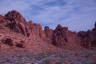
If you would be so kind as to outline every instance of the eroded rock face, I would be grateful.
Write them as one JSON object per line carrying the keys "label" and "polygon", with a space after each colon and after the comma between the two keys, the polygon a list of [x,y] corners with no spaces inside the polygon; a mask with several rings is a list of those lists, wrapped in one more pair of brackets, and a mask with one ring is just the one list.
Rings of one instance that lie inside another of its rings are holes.
{"label": "eroded rock face", "polygon": [[[26,48],[32,48],[33,46],[34,50],[44,49],[47,49],[48,45],[47,46],[47,42],[46,40],[45,42],[46,38],[44,31],[42,30],[42,26],[39,24],[31,22],[33,21],[27,22],[19,12],[12,10],[14,11],[11,11],[6,14],[5,15],[5,16],[0,15],[0,27],[1,25],[0,30],[0,43],[3,44],[5,45],[3,46],[13,47],[24,48],[28,47]],[[8,37],[6,36],[10,37],[12,37],[7,39],[4,37]],[[21,40],[22,41],[24,42],[22,44]],[[12,40],[9,41],[9,39],[10,39]],[[42,48],[45,47],[47,48]],[[21,41],[19,41],[20,39]]]}
{"label": "eroded rock face", "polygon": [[[0,44],[3,44],[6,46],[13,47],[24,48],[24,43],[26,43],[22,40],[15,39],[11,37],[4,37],[3,39],[2,37]],[[1,46],[2,46],[3,45],[1,45]]]}
{"label": "eroded rock face", "polygon": [[78,37],[80,37],[80,45],[85,48],[90,49],[95,49],[96,51],[96,24],[95,22],[94,27],[92,30],[84,31],[82,31],[78,32]]}
{"label": "eroded rock face", "polygon": [[14,10],[10,11],[6,14],[5,15],[6,18],[12,22],[21,23],[25,21],[26,21],[22,15],[18,12]]}
{"label": "eroded rock face", "polygon": [[44,30],[46,37],[46,39],[48,43],[52,43],[53,39],[52,41],[53,37],[53,30],[51,29],[47,26],[45,26]]}
{"label": "eroded rock face", "polygon": [[[53,33],[53,42],[52,43],[53,43],[53,45],[59,46],[59,47],[77,48],[81,46],[78,44],[79,43],[79,38],[77,37],[77,34],[74,32],[69,31],[67,27],[63,27],[60,25],[57,26],[56,29],[54,30],[54,33]],[[77,43],[78,42],[78,43]]]}
{"label": "eroded rock face", "polygon": [[88,31],[86,32],[82,31],[78,33],[78,35],[80,38],[81,42],[81,46],[86,48],[89,49],[96,49],[96,31],[95,30],[93,31]]}
{"label": "eroded rock face", "polygon": [[[35,23],[31,21],[29,21],[29,22],[25,20],[23,16],[18,12],[14,10],[12,11],[11,11],[6,14],[5,15],[5,16],[0,15],[0,43],[1,43],[0,45],[4,44],[4,46],[23,48],[32,48],[30,49],[36,48],[33,50],[44,49],[48,49],[59,48],[57,47],[64,49],[64,48],[71,49],[80,49],[81,47],[84,48],[95,49],[96,47],[96,29],[95,31],[96,25],[94,29],[86,32],[82,31],[77,33],[75,32],[71,32],[73,31],[68,30],[68,27],[64,27],[60,25],[57,26],[55,30],[50,29],[48,26],[45,26],[44,30],[42,30],[42,26],[39,24]],[[6,39],[5,37],[8,37],[6,36],[11,37]]]}
{"label": "eroded rock face", "polygon": [[58,25],[54,31],[53,38],[53,43],[52,41],[53,45],[59,46],[62,47],[60,46],[65,46],[68,41],[67,36],[66,38],[67,34],[66,34],[68,30],[66,29],[68,28],[65,28],[60,25]]}
{"label": "eroded rock face", "polygon": [[25,25],[25,21],[26,22],[22,15],[18,12],[13,10],[13,11],[8,12],[5,16],[5,19],[8,20],[7,24],[5,26],[11,29],[12,31],[23,34],[23,35],[27,35],[27,30],[25,29],[27,29]]}

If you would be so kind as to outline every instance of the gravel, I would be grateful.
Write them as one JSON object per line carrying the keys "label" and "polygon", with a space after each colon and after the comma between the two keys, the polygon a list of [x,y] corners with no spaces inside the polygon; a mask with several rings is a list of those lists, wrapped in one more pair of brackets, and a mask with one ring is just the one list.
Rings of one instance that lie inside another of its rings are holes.
{"label": "gravel", "polygon": [[28,53],[21,52],[16,54],[6,54],[8,53],[1,54],[1,51],[0,54],[0,64],[52,64],[49,62],[57,62],[58,60],[59,64],[96,64],[96,63],[95,59],[92,59],[92,57],[96,57],[96,51],[58,51],[56,52],[49,52],[36,54],[30,53],[26,52]]}

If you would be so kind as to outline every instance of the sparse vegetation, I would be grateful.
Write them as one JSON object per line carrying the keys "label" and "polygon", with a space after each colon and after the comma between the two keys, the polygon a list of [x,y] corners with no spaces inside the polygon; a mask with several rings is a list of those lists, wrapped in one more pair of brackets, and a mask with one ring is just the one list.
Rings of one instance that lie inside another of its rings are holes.
{"label": "sparse vegetation", "polygon": [[[0,53],[0,64],[95,64],[95,61],[90,58],[93,54],[94,55],[96,55],[95,52],[96,54],[96,51],[90,52],[92,51],[77,52],[79,51],[75,52],[77,51],[67,51],[67,54],[66,51],[60,51],[56,52],[49,52],[37,54],[34,55],[34,54],[26,52],[20,52],[14,55],[10,55],[12,54],[6,56],[6,53],[5,56],[2,56]],[[89,57],[86,57],[86,55],[87,53]]]}

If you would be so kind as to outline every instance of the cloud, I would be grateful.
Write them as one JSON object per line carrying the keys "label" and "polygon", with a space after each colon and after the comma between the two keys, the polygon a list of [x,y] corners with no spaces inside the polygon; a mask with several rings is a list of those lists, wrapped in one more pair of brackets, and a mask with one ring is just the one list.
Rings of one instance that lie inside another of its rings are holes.
{"label": "cloud", "polygon": [[45,0],[47,1],[41,0],[13,0],[15,1],[11,0],[0,0],[0,13],[3,14],[9,11],[10,10],[15,9],[24,15],[25,18],[26,16],[27,20],[33,20],[35,22],[42,24],[43,26],[47,25],[51,27],[52,28],[53,28],[58,24],[60,24],[64,26],[68,26],[70,30],[76,31],[81,30],[87,30],[93,28],[93,25],[96,19],[95,20],[96,16],[96,1],[94,0]]}

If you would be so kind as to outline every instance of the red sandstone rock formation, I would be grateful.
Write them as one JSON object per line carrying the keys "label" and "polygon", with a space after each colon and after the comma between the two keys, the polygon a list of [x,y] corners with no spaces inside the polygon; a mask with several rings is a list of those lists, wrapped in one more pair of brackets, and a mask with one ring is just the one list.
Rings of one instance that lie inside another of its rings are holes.
{"label": "red sandstone rock formation", "polygon": [[30,49],[35,51],[46,50],[50,48],[51,51],[51,47],[53,50],[55,47],[50,44],[47,43],[46,39],[47,39],[45,35],[45,33],[42,29],[42,26],[39,24],[34,23],[30,21],[31,22],[27,22],[19,12],[12,10],[14,11],[11,11],[6,14],[4,15],[6,16],[0,16],[0,47],[3,48],[10,48],[12,49],[17,48],[21,48],[30,50]]}
{"label": "red sandstone rock formation", "polygon": [[79,42],[79,38],[78,38],[76,33],[74,32],[69,31],[67,27],[63,27],[60,25],[58,25],[54,31],[53,36],[53,40],[52,38],[53,42],[52,41],[53,45],[57,45],[55,46],[59,47],[70,48],[68,49],[72,48],[70,49],[75,48],[80,48]]}
{"label": "red sandstone rock formation", "polygon": [[81,41],[80,45],[85,48],[90,49],[96,49],[96,30],[92,31],[91,32],[90,30],[86,32],[82,31],[78,33],[78,38],[79,36]]}
{"label": "red sandstone rock formation", "polygon": [[60,25],[57,26],[55,30],[50,29],[48,26],[45,26],[44,30],[42,30],[42,26],[39,24],[34,23],[31,21],[27,22],[22,15],[18,12],[13,10],[13,11],[8,12],[5,16],[0,15],[0,47],[3,48],[9,48],[11,47],[16,48],[29,49],[37,51],[46,50],[52,50],[57,48],[68,49],[80,49],[82,46],[82,48],[86,48],[95,49],[96,47],[96,30],[93,30],[85,32],[80,32],[78,33],[69,31],[67,27],[63,27]]}

